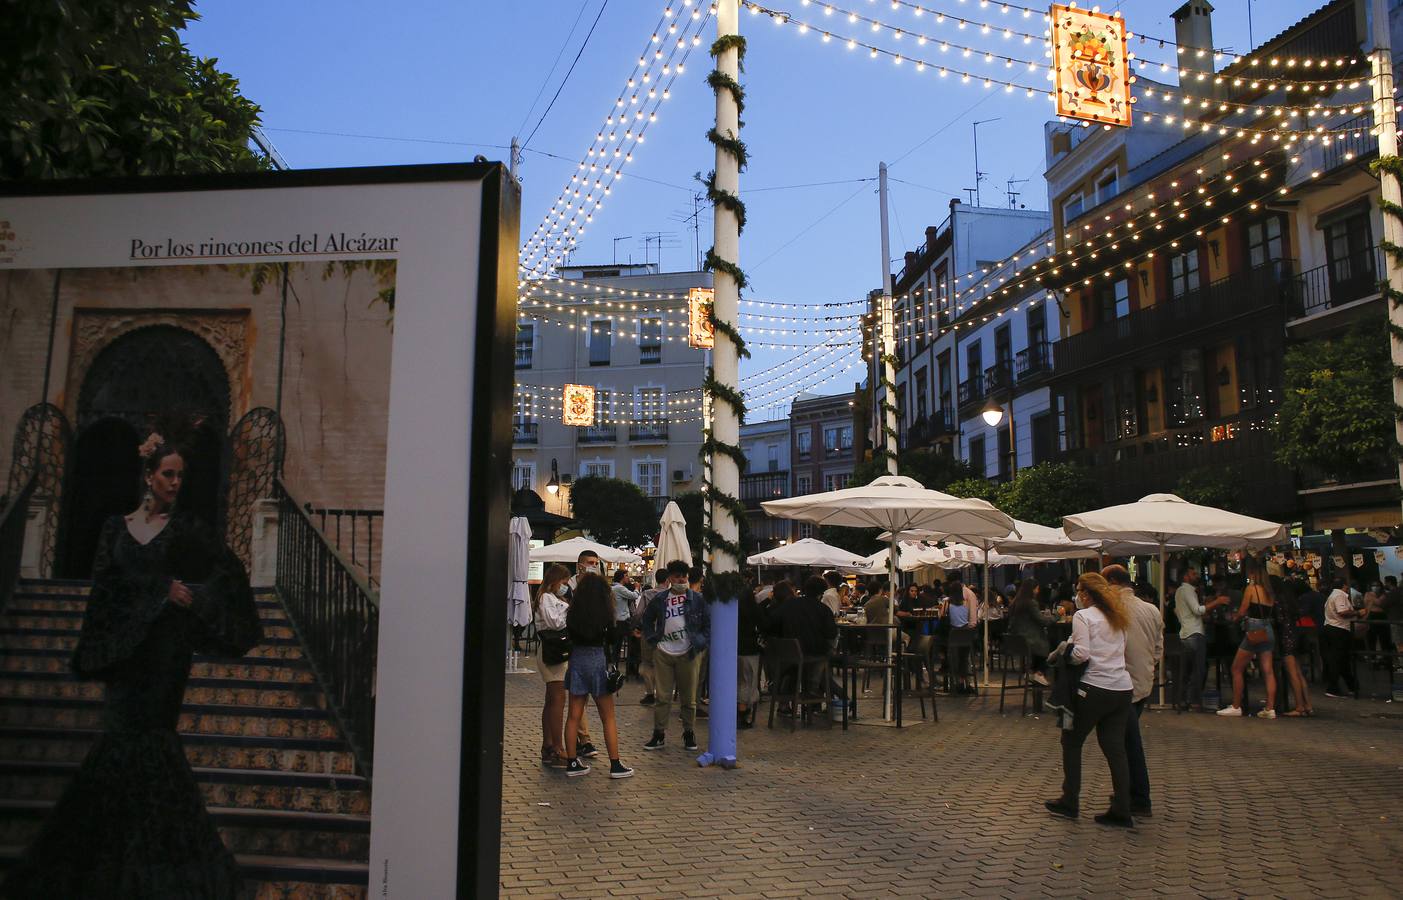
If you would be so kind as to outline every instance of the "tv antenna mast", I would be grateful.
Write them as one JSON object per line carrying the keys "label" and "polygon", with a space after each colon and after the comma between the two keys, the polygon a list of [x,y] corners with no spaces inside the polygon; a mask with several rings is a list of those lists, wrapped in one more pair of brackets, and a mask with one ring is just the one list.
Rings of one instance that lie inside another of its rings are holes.
{"label": "tv antenna mast", "polygon": [[1009,178],[1006,185],[1006,192],[1008,197],[1009,209],[1017,209],[1017,199],[1022,193],[1014,190],[1015,185],[1020,185],[1030,180],[1028,179],[1019,179]]}
{"label": "tv antenna mast", "polygon": [[979,169],[978,152],[978,125],[985,124],[1001,120],[1001,116],[989,119],[972,122],[973,131],[975,176],[975,189],[974,204],[977,206],[981,205],[980,190],[980,183],[986,178],[987,174]]}

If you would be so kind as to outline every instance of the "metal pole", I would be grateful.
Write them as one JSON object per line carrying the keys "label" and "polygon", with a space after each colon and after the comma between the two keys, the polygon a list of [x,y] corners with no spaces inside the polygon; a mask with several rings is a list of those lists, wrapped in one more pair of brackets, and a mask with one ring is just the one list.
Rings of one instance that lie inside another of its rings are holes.
{"label": "metal pole", "polygon": [[[711,605],[712,638],[710,652],[710,710],[708,750],[701,760],[730,768],[737,759],[736,719],[737,693],[738,597],[724,597]],[[739,224],[735,212],[722,204],[714,204],[714,251],[719,258],[740,265]],[[713,275],[715,321],[738,325],[739,285],[731,273],[718,268]],[[737,347],[719,331],[713,352],[714,378],[723,386],[739,390]],[[739,111],[731,90],[716,90],[715,127],[720,135],[738,139],[740,135]],[[736,461],[725,453],[712,456],[711,469],[715,489],[732,497],[739,497],[739,471]],[[716,189],[739,197],[739,160],[720,145],[715,150]],[[726,402],[711,409],[713,437],[722,444],[738,445],[740,424],[735,410]],[[739,0],[715,0],[718,39],[739,33]],[[731,543],[739,540],[739,523],[729,509],[717,508],[713,529]],[[716,70],[734,80],[739,78],[739,50],[726,45],[716,57]],[[737,573],[741,561],[718,547],[711,561],[712,573]]]}
{"label": "metal pole", "polygon": [[888,213],[887,167],[883,161],[879,166],[880,237],[882,261],[881,336],[881,364],[880,369],[885,386],[884,395],[886,399],[880,418],[883,424],[883,446],[888,447],[887,468],[889,475],[899,474],[896,456],[898,448],[892,435],[897,432],[894,359],[896,354],[894,327],[894,318],[890,264]]}
{"label": "metal pole", "polygon": [[[889,544],[888,574],[889,578],[889,591],[892,598],[892,604],[889,611],[890,623],[895,623],[895,600],[899,576],[898,559],[898,543],[895,529],[893,529]],[[894,684],[897,674],[894,665],[888,672],[888,676],[884,681],[884,719],[889,722],[894,721]],[[884,628],[887,642],[886,662],[890,666],[893,661],[893,648],[894,628]]]}
{"label": "metal pole", "polygon": [[[1371,55],[1375,127],[1378,133],[1379,155],[1380,160],[1398,155],[1397,118],[1393,97],[1394,81],[1388,11],[1385,0],[1371,0],[1373,50]],[[1391,326],[1391,355],[1395,373],[1393,380],[1393,400],[1396,407],[1403,407],[1403,343],[1396,329],[1403,328],[1403,305],[1391,301],[1384,304]],[[1397,177],[1385,169],[1379,171],[1382,199],[1396,210],[1403,201],[1403,190]],[[1384,238],[1395,246],[1403,246],[1403,223],[1386,208],[1382,215]],[[1403,268],[1391,252],[1383,254],[1387,286],[1392,290],[1403,290]],[[1403,418],[1395,417],[1396,440],[1403,445]],[[1403,485],[1403,457],[1399,457],[1399,483]]]}
{"label": "metal pole", "polygon": [[517,137],[513,136],[511,140],[509,166],[509,173],[512,180],[516,182],[517,176],[518,166],[521,154],[520,146]]}

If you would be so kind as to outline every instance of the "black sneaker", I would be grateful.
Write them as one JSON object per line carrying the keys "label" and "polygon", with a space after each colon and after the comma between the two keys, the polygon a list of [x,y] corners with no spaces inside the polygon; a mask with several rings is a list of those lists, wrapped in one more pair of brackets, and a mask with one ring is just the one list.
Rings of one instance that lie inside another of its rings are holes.
{"label": "black sneaker", "polygon": [[584,775],[590,772],[590,766],[583,763],[579,758],[570,760],[566,769],[566,775],[572,777]]}
{"label": "black sneaker", "polygon": [[626,766],[619,760],[611,760],[611,766],[609,775],[611,779],[620,779],[632,777],[634,773],[633,769]]}
{"label": "black sneaker", "polygon": [[1124,817],[1109,812],[1094,816],[1094,821],[1098,824],[1112,827],[1125,828],[1129,829],[1135,827],[1133,818],[1128,816]]}
{"label": "black sneaker", "polygon": [[699,746],[696,741],[693,731],[684,731],[683,736],[683,748],[687,751],[695,751],[699,750]]}
{"label": "black sneaker", "polygon": [[660,731],[655,731],[650,740],[642,748],[648,751],[663,750],[665,743],[665,734]]}
{"label": "black sneaker", "polygon": [[578,748],[577,756],[583,758],[593,758],[599,755],[598,749],[590,742],[586,742],[581,744]]}
{"label": "black sneaker", "polygon": [[656,703],[656,696],[652,693],[647,693],[639,701],[642,706],[654,706]]}
{"label": "black sneaker", "polygon": [[1054,815],[1070,819],[1077,819],[1079,815],[1078,810],[1065,803],[1061,798],[1054,800],[1045,801],[1045,808]]}
{"label": "black sneaker", "polygon": [[[1142,817],[1147,818],[1153,817],[1152,808],[1152,804],[1146,804],[1142,805],[1132,802],[1131,807],[1131,811],[1132,817],[1138,818]],[[1114,804],[1114,796],[1108,797],[1108,803]]]}

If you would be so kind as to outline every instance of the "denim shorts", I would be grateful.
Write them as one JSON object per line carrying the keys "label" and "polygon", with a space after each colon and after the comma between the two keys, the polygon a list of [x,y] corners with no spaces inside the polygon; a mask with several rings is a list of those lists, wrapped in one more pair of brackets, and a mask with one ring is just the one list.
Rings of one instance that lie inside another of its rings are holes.
{"label": "denim shorts", "polygon": [[1249,618],[1245,620],[1245,631],[1266,630],[1266,637],[1264,641],[1253,643],[1245,633],[1239,649],[1254,654],[1273,652],[1275,635],[1273,626],[1270,620],[1264,619]]}

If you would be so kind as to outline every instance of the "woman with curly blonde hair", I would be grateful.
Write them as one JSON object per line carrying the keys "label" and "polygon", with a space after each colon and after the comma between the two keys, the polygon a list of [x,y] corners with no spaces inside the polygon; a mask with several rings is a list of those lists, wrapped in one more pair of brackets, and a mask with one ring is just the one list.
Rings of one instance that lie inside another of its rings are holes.
{"label": "woman with curly blonde hair", "polygon": [[1074,663],[1087,665],[1077,689],[1072,729],[1061,733],[1064,778],[1061,796],[1044,804],[1052,814],[1075,819],[1079,814],[1082,746],[1093,728],[1112,774],[1113,794],[1110,811],[1094,817],[1098,824],[1119,827],[1134,827],[1130,806],[1130,776],[1124,736],[1132,702],[1132,682],[1125,663],[1126,631],[1130,618],[1119,592],[1097,573],[1085,573],[1078,579],[1076,593],[1078,609],[1073,618],[1072,635],[1065,649]]}

